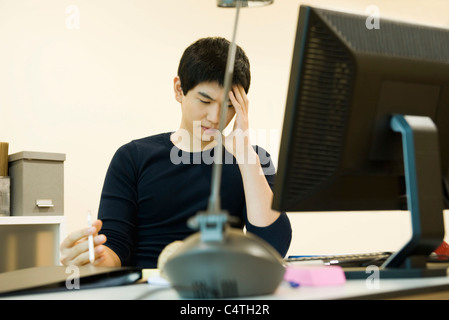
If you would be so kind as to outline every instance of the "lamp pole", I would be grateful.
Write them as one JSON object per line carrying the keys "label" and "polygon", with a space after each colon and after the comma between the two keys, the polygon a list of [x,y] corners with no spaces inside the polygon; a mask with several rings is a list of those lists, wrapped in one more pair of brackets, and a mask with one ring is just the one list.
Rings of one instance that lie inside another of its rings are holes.
{"label": "lamp pole", "polygon": [[219,130],[217,136],[219,139],[218,144],[214,153],[214,159],[212,175],[212,180],[211,193],[208,205],[208,213],[212,214],[221,212],[220,193],[220,187],[221,183],[223,154],[222,141],[223,137],[222,133],[224,129],[227,116],[227,108],[229,97],[229,92],[231,89],[234,69],[236,50],[236,36],[238,25],[239,16],[241,4],[241,0],[236,0],[236,12],[232,40],[228,50],[227,62],[225,71],[223,96],[220,113]]}

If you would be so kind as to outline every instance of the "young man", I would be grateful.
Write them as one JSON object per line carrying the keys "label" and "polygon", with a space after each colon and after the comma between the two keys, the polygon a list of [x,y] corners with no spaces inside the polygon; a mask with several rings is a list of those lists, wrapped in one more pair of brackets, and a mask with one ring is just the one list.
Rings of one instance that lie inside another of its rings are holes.
{"label": "young man", "polygon": [[145,268],[156,268],[158,257],[165,246],[177,240],[181,240],[195,232],[187,226],[187,220],[199,212],[206,210],[211,190],[212,161],[215,148],[224,146],[221,191],[221,207],[231,215],[239,218],[249,231],[266,240],[283,256],[287,252],[291,239],[291,227],[287,215],[271,210],[274,170],[268,154],[261,148],[252,146],[249,141],[248,104],[247,94],[250,83],[250,71],[248,58],[241,48],[237,49],[232,89],[229,93],[229,103],[226,122],[226,126],[236,117],[232,134],[222,140],[218,130],[221,105],[224,93],[223,83],[229,43],[225,38],[202,38],[188,47],[181,58],[177,75],[174,79],[174,98],[181,104],[182,118],[179,130],[169,133],[164,133],[133,141],[119,148],[111,161],[105,180],[100,203],[98,218],[93,227],[73,232],[61,243],[61,262],[66,265],[74,264],[79,265],[89,263],[87,236],[93,233],[95,246],[95,264],[103,266],[125,266],[130,265]]}

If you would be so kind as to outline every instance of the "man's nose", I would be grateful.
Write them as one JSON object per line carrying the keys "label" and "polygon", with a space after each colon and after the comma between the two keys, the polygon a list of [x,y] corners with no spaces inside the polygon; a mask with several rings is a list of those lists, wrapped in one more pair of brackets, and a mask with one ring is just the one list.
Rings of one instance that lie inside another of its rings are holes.
{"label": "man's nose", "polygon": [[214,124],[218,124],[219,123],[220,115],[220,104],[218,103],[214,103],[210,105],[208,111],[207,120]]}

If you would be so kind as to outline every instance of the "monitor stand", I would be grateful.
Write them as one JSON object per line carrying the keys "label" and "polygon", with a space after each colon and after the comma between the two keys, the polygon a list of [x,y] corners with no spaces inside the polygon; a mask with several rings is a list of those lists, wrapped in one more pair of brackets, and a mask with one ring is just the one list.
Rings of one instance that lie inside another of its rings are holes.
{"label": "monitor stand", "polygon": [[[442,243],[444,236],[442,176],[440,162],[438,135],[437,129],[431,118],[423,116],[393,115],[390,124],[393,131],[401,133],[402,137],[404,169],[407,195],[407,205],[411,215],[412,236],[410,240],[399,250],[391,255],[382,265],[379,269],[379,278],[408,278],[442,276],[447,276],[447,265],[434,268],[427,264],[428,256]],[[346,268],[345,273],[347,278],[367,278],[371,273],[363,268]]]}

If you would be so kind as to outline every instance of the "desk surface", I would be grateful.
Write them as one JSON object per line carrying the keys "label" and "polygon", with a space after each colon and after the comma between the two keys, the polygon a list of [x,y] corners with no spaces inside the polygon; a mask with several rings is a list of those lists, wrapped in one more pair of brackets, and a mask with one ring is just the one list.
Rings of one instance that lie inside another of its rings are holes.
{"label": "desk surface", "polygon": [[[449,299],[449,277],[433,277],[431,278],[405,279],[380,279],[377,287],[372,287],[363,280],[349,280],[343,285],[335,286],[313,287],[302,286],[297,288],[293,288],[287,283],[283,282],[273,294],[269,295],[250,297],[245,297],[244,300],[290,300],[333,299],[380,299],[401,298],[424,299],[428,298],[433,299]],[[47,293],[12,296],[3,299],[50,300],[136,300],[142,299],[147,300],[170,300],[181,299],[174,289],[162,287],[145,283],[139,283],[126,286],[104,288],[71,290]]]}

